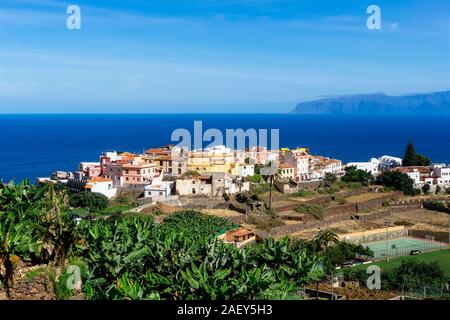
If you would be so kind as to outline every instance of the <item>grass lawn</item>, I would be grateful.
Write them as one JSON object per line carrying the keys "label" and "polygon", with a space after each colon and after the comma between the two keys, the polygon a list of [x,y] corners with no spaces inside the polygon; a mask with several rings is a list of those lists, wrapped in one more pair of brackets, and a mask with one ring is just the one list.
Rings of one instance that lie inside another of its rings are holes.
{"label": "grass lawn", "polygon": [[[432,262],[437,261],[439,266],[443,269],[446,274],[450,276],[450,249],[445,249],[443,250],[433,252],[420,254],[416,256],[408,256],[391,259],[387,261],[373,263],[380,267],[384,271],[388,271],[400,265],[402,261],[414,260],[428,263]],[[369,264],[365,265],[360,265],[354,268],[366,269]]]}

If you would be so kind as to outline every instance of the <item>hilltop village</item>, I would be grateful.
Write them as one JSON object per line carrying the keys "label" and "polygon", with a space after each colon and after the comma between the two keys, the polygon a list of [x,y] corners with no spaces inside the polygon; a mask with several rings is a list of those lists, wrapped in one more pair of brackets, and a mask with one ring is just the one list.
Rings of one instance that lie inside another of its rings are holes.
{"label": "hilltop village", "polygon": [[[152,214],[157,211],[160,217],[182,209],[197,209],[208,215],[216,215],[237,223],[241,227],[222,237],[240,246],[249,243],[258,238],[271,237],[278,238],[282,236],[312,238],[322,229],[332,229],[343,239],[352,239],[356,242],[375,240],[386,237],[386,225],[393,237],[417,231],[438,235],[447,242],[445,218],[440,228],[432,227],[426,213],[403,215],[407,210],[422,210],[424,202],[445,199],[450,190],[450,167],[444,164],[417,165],[414,161],[405,167],[401,158],[386,156],[373,158],[366,162],[355,162],[344,164],[340,160],[312,154],[308,148],[270,150],[260,147],[255,147],[244,150],[233,150],[224,146],[216,146],[208,149],[187,151],[171,145],[146,150],[144,154],[125,152],[103,152],[98,162],[81,162],[77,172],[54,172],[51,177],[38,179],[39,184],[53,183],[65,185],[71,192],[90,192],[102,194],[113,203],[126,204],[129,212]],[[395,220],[408,221],[402,225]],[[374,235],[367,238],[366,232],[370,232]],[[417,221],[410,220],[416,215]]]}

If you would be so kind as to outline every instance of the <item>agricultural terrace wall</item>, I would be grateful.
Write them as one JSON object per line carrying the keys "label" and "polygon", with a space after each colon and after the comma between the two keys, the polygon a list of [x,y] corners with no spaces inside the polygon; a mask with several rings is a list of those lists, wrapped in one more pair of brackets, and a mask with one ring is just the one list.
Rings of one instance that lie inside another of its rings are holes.
{"label": "agricultural terrace wall", "polygon": [[379,241],[388,239],[392,239],[402,237],[408,235],[408,230],[403,226],[392,227],[382,228],[360,232],[339,235],[340,240],[343,240],[355,243],[362,243],[375,241]]}
{"label": "agricultural terrace wall", "polygon": [[[351,214],[355,214],[359,212],[366,212],[383,208],[383,204],[389,199],[395,198],[400,196],[400,192],[395,194],[391,195],[369,200],[359,202],[355,203],[350,203],[339,205],[331,206],[324,209],[324,218],[340,215]],[[301,204],[299,203],[297,204],[292,204],[276,208],[276,212],[279,213],[287,211],[295,211],[295,208]],[[314,204],[308,201],[302,204]],[[320,203],[313,203],[315,204],[321,204]]]}
{"label": "agricultural terrace wall", "polygon": [[313,222],[314,223],[302,223],[272,228],[269,233],[274,237],[284,236],[310,229],[321,228],[334,223],[343,221],[351,219],[351,215],[342,215],[340,216],[336,216],[326,220]]}

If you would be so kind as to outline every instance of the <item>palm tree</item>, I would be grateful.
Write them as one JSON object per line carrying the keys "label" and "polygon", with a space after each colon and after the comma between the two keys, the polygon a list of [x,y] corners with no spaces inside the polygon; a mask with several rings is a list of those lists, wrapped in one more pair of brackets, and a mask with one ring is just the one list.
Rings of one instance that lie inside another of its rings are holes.
{"label": "palm tree", "polygon": [[339,239],[338,235],[334,232],[330,230],[320,230],[315,237],[314,241],[316,242],[318,250],[321,251],[325,250],[330,245],[339,243]]}
{"label": "palm tree", "polygon": [[268,165],[268,166],[261,168],[260,171],[263,176],[269,177],[269,210],[271,210],[272,198],[272,190],[274,177],[280,177],[281,173],[281,171],[278,165],[279,164],[274,161],[270,161]]}

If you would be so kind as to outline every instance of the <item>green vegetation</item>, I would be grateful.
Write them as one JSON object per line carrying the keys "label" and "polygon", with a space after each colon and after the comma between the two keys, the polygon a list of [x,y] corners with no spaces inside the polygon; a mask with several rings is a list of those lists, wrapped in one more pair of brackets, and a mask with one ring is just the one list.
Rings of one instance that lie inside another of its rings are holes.
{"label": "green vegetation", "polygon": [[431,165],[431,160],[423,155],[417,154],[414,146],[411,141],[407,144],[405,151],[405,153],[403,159],[402,166],[427,166]]}
{"label": "green vegetation", "polygon": [[363,188],[364,187],[363,183],[359,182],[350,182],[339,180],[338,180],[331,185],[323,189],[317,191],[320,193],[325,194],[331,194],[333,195],[338,192],[342,190],[349,190],[347,189],[355,190],[359,190]]}
{"label": "green vegetation", "polygon": [[[32,278],[43,273],[49,278],[59,299],[67,299],[77,293],[66,284],[73,279],[71,271],[75,265],[81,270],[82,290],[86,299],[164,299],[168,300],[195,299],[240,299],[244,300],[267,299],[292,299],[305,286],[321,280],[325,273],[333,272],[334,267],[362,255],[372,255],[368,248],[339,241],[335,233],[326,230],[319,232],[314,240],[268,239],[239,249],[218,239],[217,236],[237,226],[222,218],[204,215],[195,211],[181,211],[170,215],[161,223],[154,223],[152,216],[131,216],[115,214],[128,206],[112,206],[95,212],[112,213],[77,222],[73,219],[75,215],[69,204],[69,197],[64,189],[58,190],[52,186],[36,187],[25,181],[18,185],[0,183],[0,279],[9,297],[19,263],[39,267],[26,276]],[[431,277],[440,277],[438,269],[431,270],[428,266],[409,266],[403,270],[418,270],[424,273],[422,281],[430,281]],[[301,205],[296,210],[323,218],[324,207],[318,205]],[[280,222],[270,217],[266,220],[272,225]],[[77,214],[81,215],[86,208],[80,207]],[[393,276],[397,277],[407,271],[400,271]],[[448,256],[442,262],[448,264]]]}
{"label": "green vegetation", "polygon": [[270,189],[270,185],[266,183],[262,183],[258,184],[251,184],[250,188],[250,192],[254,195],[260,195],[269,191]]}
{"label": "green vegetation", "polygon": [[324,211],[324,209],[322,205],[318,204],[302,204],[297,206],[293,209],[297,212],[302,213],[309,214],[313,215],[316,219],[321,220],[323,219]]}
{"label": "green vegetation", "polygon": [[159,224],[154,223],[152,217],[128,217],[117,215],[94,220],[81,220],[78,225],[71,217],[71,210],[65,189],[58,192],[51,186],[37,187],[25,182],[19,186],[0,184],[0,242],[1,280],[8,293],[13,282],[15,268],[20,260],[29,265],[38,265],[46,269],[58,298],[65,300],[76,292],[66,286],[71,279],[70,267],[80,266],[83,283],[82,290],[87,299],[97,299],[282,299],[293,297],[301,287],[319,280],[324,275],[319,254],[307,253],[307,249],[286,238],[279,241],[266,240],[259,244],[238,249],[217,239],[218,235],[235,226],[222,218],[206,216],[194,211],[185,211],[173,214]]}
{"label": "green vegetation", "polygon": [[376,183],[395,190],[402,191],[406,195],[415,195],[416,193],[413,186],[414,184],[412,180],[406,174],[396,171],[386,171],[377,177]]}
{"label": "green vegetation", "polygon": [[308,190],[300,190],[290,195],[293,197],[307,197],[312,196],[316,194],[314,191]]}
{"label": "green vegetation", "polygon": [[190,170],[186,171],[183,175],[183,177],[190,178],[195,178],[200,176],[200,173],[198,171],[194,170]]}
{"label": "green vegetation", "polygon": [[91,212],[99,211],[105,209],[108,204],[108,198],[102,194],[86,191],[84,192],[77,193],[70,195],[69,202],[70,206],[77,208],[83,208],[87,209]]}
{"label": "green vegetation", "polygon": [[360,183],[366,186],[373,180],[373,177],[371,173],[366,171],[357,169],[355,166],[350,166],[352,167],[347,167],[345,170],[346,172],[344,176],[340,179],[344,182],[353,182]]}
{"label": "green vegetation", "polygon": [[337,176],[335,174],[327,172],[325,175],[324,180],[324,184],[328,187],[330,186],[337,181]]}
{"label": "green vegetation", "polygon": [[422,190],[424,194],[428,194],[431,188],[431,186],[427,183],[423,185]]}
{"label": "green vegetation", "polygon": [[424,208],[441,212],[450,213],[450,207],[448,203],[441,201],[425,201],[423,204]]}
{"label": "green vegetation", "polygon": [[[440,268],[445,271],[446,275],[450,277],[450,250],[446,249],[445,250],[435,251],[436,252],[425,253],[415,256],[408,256],[391,259],[389,261],[385,261],[373,263],[380,267],[384,271],[391,271],[397,267],[399,267],[403,261],[412,261],[423,262],[427,263],[436,262]],[[365,270],[370,264],[364,265],[357,266],[351,269],[356,269]]]}
{"label": "green vegetation", "polygon": [[[438,296],[442,295],[442,286],[450,280],[450,252],[447,250],[424,254],[417,256],[412,256],[393,259],[389,261],[376,263],[382,270],[381,278],[382,290],[404,290],[405,292],[423,294],[424,287],[427,287],[429,291],[436,293]],[[345,277],[350,280],[357,280],[363,282],[367,279],[367,275],[366,270],[369,265],[362,265],[345,271]]]}
{"label": "green vegetation", "polygon": [[91,299],[250,299],[282,298],[296,291],[300,286],[320,278],[322,274],[317,257],[307,256],[303,249],[292,247],[288,238],[281,241],[268,240],[257,246],[246,247],[240,250],[217,239],[215,235],[232,226],[222,218],[201,216],[198,212],[188,211],[172,215],[163,224],[155,225],[150,218],[125,219],[112,221],[104,220],[93,223],[83,223],[82,227],[87,229],[85,246],[79,246],[77,254],[86,261],[90,271],[84,286],[86,296]]}
{"label": "green vegetation", "polygon": [[262,177],[261,174],[255,174],[252,176],[248,177],[248,181],[252,182],[253,183],[260,183],[262,181]]}
{"label": "green vegetation", "polygon": [[10,297],[10,289],[14,282],[15,270],[20,260],[28,260],[42,262],[53,261],[56,265],[61,264],[75,241],[75,223],[62,209],[68,205],[68,199],[65,189],[57,193],[53,185],[45,188],[40,188],[33,186],[26,180],[16,186],[13,182],[6,184],[0,183],[0,280],[5,288],[7,296]]}
{"label": "green vegetation", "polygon": [[118,205],[114,206],[109,206],[99,211],[98,210],[98,214],[103,215],[120,214],[135,207],[136,206],[128,205]]}
{"label": "green vegetation", "polygon": [[336,197],[335,201],[336,201],[340,204],[344,204],[348,203],[348,200],[346,198],[342,197]]}
{"label": "green vegetation", "polygon": [[373,256],[373,252],[367,247],[365,247],[359,244],[355,244],[343,241],[341,242],[337,242],[336,245],[327,247],[324,253],[324,267],[326,272],[330,274],[334,271],[335,267],[341,265],[345,263],[353,260],[359,255],[368,257]]}

